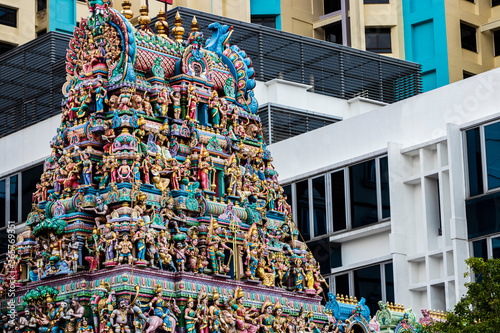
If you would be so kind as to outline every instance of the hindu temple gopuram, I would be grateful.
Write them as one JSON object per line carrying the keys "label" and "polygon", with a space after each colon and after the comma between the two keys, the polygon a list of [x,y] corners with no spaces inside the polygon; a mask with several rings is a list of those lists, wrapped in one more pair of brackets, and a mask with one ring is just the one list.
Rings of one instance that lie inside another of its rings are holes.
{"label": "hindu temple gopuram", "polygon": [[[208,28],[212,36],[203,36],[194,16],[188,33],[178,13],[170,30],[164,12],[160,12],[153,33],[147,6],[141,7],[140,27],[131,26],[130,2],[124,1],[121,13],[112,7],[110,0],[90,0],[90,17],[81,20],[68,47],[66,61],[67,80],[62,88],[63,94],[61,123],[50,143],[52,151],[33,197],[33,206],[27,222],[27,230],[18,235],[11,260],[3,269],[2,302],[4,332],[136,333],[145,332],[211,333],[254,332],[417,332],[419,327],[411,308],[380,302],[380,310],[371,316],[364,300],[326,293],[327,287],[314,257],[299,235],[263,137],[253,90],[255,83],[252,63],[243,50],[229,44],[233,27],[213,23]],[[424,318],[429,322],[438,318],[427,314]],[[6,310],[17,313],[12,321]]]}

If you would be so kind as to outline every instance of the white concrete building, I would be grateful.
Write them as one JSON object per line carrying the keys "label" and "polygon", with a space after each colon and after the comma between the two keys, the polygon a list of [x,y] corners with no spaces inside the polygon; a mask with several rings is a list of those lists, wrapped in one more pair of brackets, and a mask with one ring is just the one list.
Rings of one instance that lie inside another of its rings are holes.
{"label": "white concrete building", "polygon": [[[269,145],[276,168],[292,203],[294,216],[305,239],[313,249],[329,280],[331,291],[366,298],[374,312],[378,299],[402,303],[417,310],[423,307],[440,310],[451,309],[465,290],[465,259],[471,255],[486,256],[500,256],[500,219],[495,212],[497,204],[494,199],[500,192],[500,164],[498,143],[500,139],[498,104],[497,96],[500,92],[500,68],[390,105],[359,98],[345,100],[307,92],[310,86],[279,80],[257,83],[256,94],[261,106],[275,105],[343,121]],[[0,139],[0,156],[9,156],[0,162],[0,190],[6,194],[0,205],[0,222],[13,221],[21,222],[30,209],[31,189],[42,162],[50,153],[49,143],[61,119],[56,116]],[[485,213],[481,205],[486,206],[492,213]],[[474,151],[468,156],[467,143]]]}

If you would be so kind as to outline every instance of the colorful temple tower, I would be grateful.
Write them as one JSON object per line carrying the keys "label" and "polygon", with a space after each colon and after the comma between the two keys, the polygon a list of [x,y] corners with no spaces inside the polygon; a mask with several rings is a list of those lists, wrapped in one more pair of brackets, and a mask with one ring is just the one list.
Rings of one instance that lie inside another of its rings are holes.
{"label": "colorful temple tower", "polygon": [[159,13],[155,33],[151,29],[147,6],[142,7],[137,30],[129,23],[130,7],[125,0],[121,14],[106,1],[89,1],[90,15],[76,27],[67,52],[67,80],[63,87],[62,116],[61,123],[51,143],[52,154],[46,161],[27,223],[28,229],[18,236],[16,246],[11,249],[12,258],[4,268],[3,307],[18,313],[14,325],[2,319],[5,330],[49,332],[117,333],[166,331],[183,333],[208,332],[371,332],[408,323],[401,332],[414,332],[415,315],[405,317],[404,309],[382,310],[369,324],[369,309],[363,302],[329,294],[324,306],[320,304],[325,284],[314,256],[301,240],[263,138],[260,119],[256,114],[258,104],[253,94],[255,85],[253,64],[244,51],[228,44],[233,28],[214,23],[208,27],[212,34],[206,41],[194,17],[186,41],[181,17],[177,15],[171,32],[164,12]]}

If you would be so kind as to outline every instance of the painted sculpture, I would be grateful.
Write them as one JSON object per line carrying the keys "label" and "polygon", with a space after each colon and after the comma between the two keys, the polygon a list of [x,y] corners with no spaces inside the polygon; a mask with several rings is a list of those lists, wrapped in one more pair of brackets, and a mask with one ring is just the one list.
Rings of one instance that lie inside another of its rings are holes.
{"label": "painted sculpture", "polygon": [[[131,16],[129,1],[124,1],[122,14],[112,8],[110,0],[92,0],[88,2],[91,15],[76,27],[67,52],[67,82],[63,85],[62,120],[52,143],[52,155],[46,160],[27,225],[29,229],[21,234],[15,247],[17,264],[3,275],[15,280],[17,291],[15,306],[24,311],[17,324],[21,331],[98,333],[105,332],[180,332],[184,333],[275,332],[349,332],[332,315],[334,302],[325,308],[320,303],[324,280],[312,254],[300,240],[269,152],[264,141],[253,90],[255,83],[253,65],[243,50],[228,44],[232,29],[214,22],[208,29],[213,33],[204,46],[204,37],[194,17],[187,41],[183,41],[184,29],[178,12],[170,35],[165,13],[159,12],[155,34],[149,27],[148,7],[142,5],[138,30],[127,21]],[[360,322],[368,329],[366,306],[360,303],[351,323]],[[9,288],[6,280],[1,290]]]}

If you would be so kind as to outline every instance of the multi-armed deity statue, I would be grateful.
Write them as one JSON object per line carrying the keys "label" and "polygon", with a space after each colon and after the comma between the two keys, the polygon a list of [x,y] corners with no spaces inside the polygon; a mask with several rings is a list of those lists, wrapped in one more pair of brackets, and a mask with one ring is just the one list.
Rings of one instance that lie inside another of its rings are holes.
{"label": "multi-armed deity statue", "polygon": [[[260,119],[256,114],[258,105],[252,91],[255,85],[253,63],[240,48],[228,44],[233,28],[215,23],[207,27],[212,36],[205,41],[194,17],[188,39],[183,41],[184,31],[179,13],[170,32],[164,11],[159,13],[155,34],[151,29],[147,6],[141,8],[140,27],[134,28],[127,19],[132,17],[129,1],[124,1],[122,13],[112,8],[110,0],[88,1],[91,15],[76,27],[66,57],[67,80],[63,87],[62,120],[51,143],[52,153],[46,161],[27,223],[29,229],[19,235],[15,250],[17,262],[5,269],[4,298],[13,279],[17,287],[15,302],[19,317],[17,329],[26,332],[156,332],[291,332],[348,331],[357,327],[369,332],[367,308],[363,303],[338,302],[333,295],[326,308],[320,304],[322,291],[326,285],[314,256],[300,239],[263,138]],[[351,311],[348,316],[339,312],[339,307]]]}

